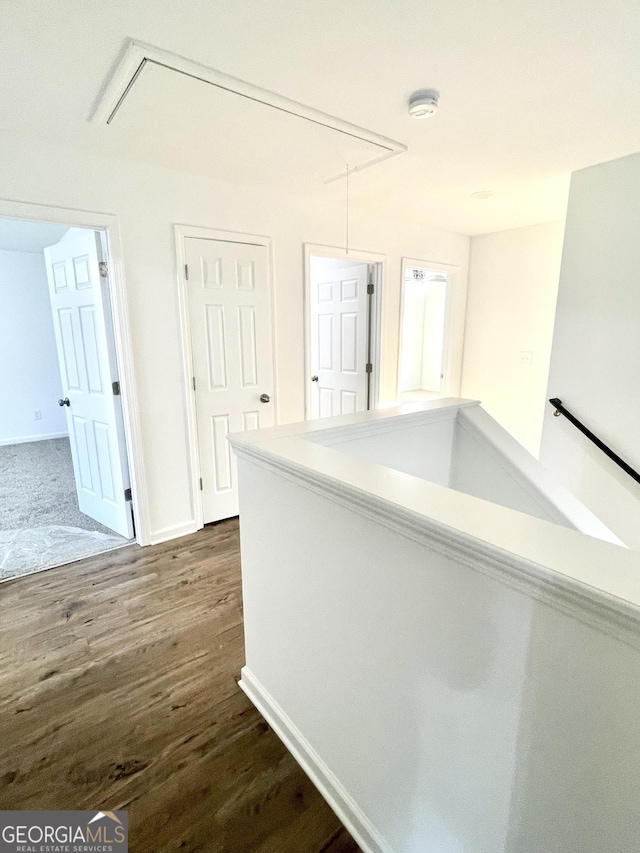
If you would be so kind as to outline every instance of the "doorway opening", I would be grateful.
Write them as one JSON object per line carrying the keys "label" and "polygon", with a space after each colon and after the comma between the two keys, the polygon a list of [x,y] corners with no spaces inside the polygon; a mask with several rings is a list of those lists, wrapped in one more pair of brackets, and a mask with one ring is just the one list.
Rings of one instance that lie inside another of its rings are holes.
{"label": "doorway opening", "polygon": [[237,463],[228,440],[230,433],[273,426],[277,421],[277,397],[275,389],[274,335],[272,309],[272,251],[270,238],[191,226],[176,225],[175,230],[190,453],[194,529],[238,515]]}
{"label": "doorway opening", "polygon": [[136,537],[120,381],[109,283],[110,265],[106,231],[58,222],[0,218],[0,375],[6,404],[0,413],[0,582],[132,543]]}
{"label": "doorway opening", "polygon": [[348,253],[329,247],[305,245],[306,275],[305,299],[306,305],[306,418],[313,419],[356,413],[376,408],[379,395],[380,305],[384,257],[378,254],[352,251]]}
{"label": "doorway opening", "polygon": [[403,259],[398,370],[398,402],[422,401],[447,396],[450,384],[448,359],[453,271],[447,267]]}

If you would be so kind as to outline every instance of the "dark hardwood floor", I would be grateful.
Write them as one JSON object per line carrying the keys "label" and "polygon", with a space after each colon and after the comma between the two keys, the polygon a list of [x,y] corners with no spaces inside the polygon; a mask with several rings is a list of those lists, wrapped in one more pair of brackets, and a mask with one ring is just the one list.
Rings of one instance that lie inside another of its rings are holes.
{"label": "dark hardwood floor", "polygon": [[0,585],[0,809],[128,809],[131,853],[172,850],[223,853],[357,853],[358,848],[287,751],[235,683],[244,660],[237,520],[231,520],[184,538],[144,549],[134,546]]}

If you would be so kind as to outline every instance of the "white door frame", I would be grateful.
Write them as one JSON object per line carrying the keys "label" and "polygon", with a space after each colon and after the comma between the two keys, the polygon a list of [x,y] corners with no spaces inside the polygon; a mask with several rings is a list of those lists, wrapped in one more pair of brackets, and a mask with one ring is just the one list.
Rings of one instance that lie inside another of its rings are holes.
{"label": "white door frame", "polygon": [[274,392],[274,422],[278,425],[278,399],[276,342],[275,327],[275,309],[273,263],[273,241],[269,237],[197,226],[174,224],[174,231],[177,265],[176,272],[178,291],[180,332],[182,352],[189,455],[192,512],[196,529],[204,527],[202,498],[199,483],[201,474],[200,468],[195,397],[192,384],[193,378],[193,363],[187,282],[185,275],[186,254],[185,247],[185,238],[207,239],[261,246],[266,248],[268,257],[269,301],[271,320],[269,331],[273,358]]}
{"label": "white door frame", "polygon": [[5,218],[51,222],[64,225],[87,228],[102,232],[106,235],[106,246],[109,269],[108,281],[114,330],[114,334],[124,421],[126,452],[132,491],[132,501],[135,521],[136,541],[141,545],[147,545],[151,543],[146,481],[142,448],[142,437],[132,351],[132,340],[126,291],[122,245],[118,221],[115,215],[81,210],[0,199],[0,217]]}
{"label": "white door frame", "polygon": [[381,372],[380,368],[382,315],[382,291],[384,286],[386,255],[374,252],[342,248],[317,244],[304,243],[304,317],[305,419],[311,418],[311,328],[310,324],[311,310],[311,257],[318,256],[336,260],[357,261],[375,265],[377,270],[372,304],[373,316],[371,320],[372,337],[371,346],[373,361],[370,391],[370,410],[378,408]]}
{"label": "white door frame", "polygon": [[459,396],[460,388],[459,376],[461,367],[462,353],[456,351],[454,329],[456,296],[457,298],[457,278],[461,266],[421,259],[402,257],[401,261],[400,276],[400,303],[396,382],[396,400],[400,400],[403,334],[404,296],[404,271],[406,267],[422,268],[446,273],[448,281],[445,306],[443,350],[443,372],[444,376],[440,393],[441,397]]}

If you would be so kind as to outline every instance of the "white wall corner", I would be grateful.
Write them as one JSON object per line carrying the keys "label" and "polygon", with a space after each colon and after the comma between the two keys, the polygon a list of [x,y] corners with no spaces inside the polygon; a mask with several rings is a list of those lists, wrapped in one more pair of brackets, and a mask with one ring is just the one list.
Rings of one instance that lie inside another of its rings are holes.
{"label": "white wall corner", "polygon": [[195,520],[191,520],[181,524],[164,527],[150,532],[149,544],[154,545],[194,533],[199,529]]}
{"label": "white wall corner", "polygon": [[245,665],[241,672],[240,687],[267,722],[299,764],[364,853],[393,853],[391,846],[383,839],[367,816],[342,785],[330,769],[255,675]]}

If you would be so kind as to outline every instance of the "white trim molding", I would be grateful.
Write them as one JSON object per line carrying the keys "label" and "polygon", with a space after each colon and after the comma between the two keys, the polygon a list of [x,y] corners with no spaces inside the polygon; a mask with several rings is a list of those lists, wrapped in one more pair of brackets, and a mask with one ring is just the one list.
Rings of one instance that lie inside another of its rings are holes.
{"label": "white trim molding", "polygon": [[457,417],[457,412],[462,408],[477,406],[477,401],[470,401],[457,408],[444,408],[433,411],[426,410],[420,410],[413,412],[406,412],[402,418],[383,418],[375,420],[367,420],[354,424],[347,424],[315,430],[305,436],[306,440],[315,442],[328,447],[346,441],[372,437],[381,434],[387,434],[413,428],[424,423],[432,423],[442,421],[455,421]]}
{"label": "white trim molding", "polygon": [[299,764],[328,804],[358,844],[363,853],[393,853],[392,849],[375,828],[373,824],[326,764],[276,701],[245,665],[241,672],[240,687],[267,722]]}
{"label": "white trim molding", "polygon": [[187,522],[162,528],[151,532],[150,539],[150,544],[154,545],[177,538],[195,533],[198,529],[194,521],[192,520]]}
{"label": "white trim molding", "polygon": [[[231,436],[239,461],[246,660],[241,686],[365,851],[516,850],[523,838],[539,851],[552,834],[566,853],[595,849],[627,850],[630,825],[638,838],[639,826],[633,796],[640,751],[636,715],[640,694],[640,555],[600,536],[611,532],[559,484],[478,405],[462,400],[437,401],[406,411],[379,411]],[[349,421],[361,437],[330,448],[316,442],[334,427],[343,433]],[[522,498],[538,491],[558,510],[562,523],[553,523]],[[388,422],[394,432],[363,437],[366,422]],[[608,785],[591,772],[602,730],[607,740],[597,756]],[[507,481],[514,466],[526,478],[522,490]],[[412,437],[395,427],[404,421],[414,424]],[[467,431],[441,417],[454,412]],[[588,828],[576,835],[576,813]],[[518,808],[516,833],[512,822],[514,802]]]}
{"label": "white trim molding", "polygon": [[148,498],[144,462],[142,437],[133,356],[132,339],[124,267],[124,257],[118,220],[116,215],[63,207],[36,204],[13,200],[0,200],[0,217],[48,222],[92,229],[103,232],[106,236],[109,270],[108,282],[112,309],[116,353],[121,391],[125,437],[136,529],[136,540],[141,545],[150,545],[150,525],[148,509]]}
{"label": "white trim molding", "polygon": [[[401,420],[406,419],[413,425],[427,422],[430,411],[435,419],[442,419],[445,408],[472,414],[479,404],[461,400],[439,400],[422,406],[426,416],[421,418],[413,411],[403,412],[404,407],[270,429],[251,435],[236,434],[230,438],[235,454],[300,485],[411,540],[420,543],[634,647],[640,648],[640,557],[622,545],[605,526],[565,489],[553,481],[540,464],[503,430],[500,439],[508,458],[516,458],[534,488],[539,489],[577,529],[571,529],[395,470],[348,456],[328,446],[332,424],[341,438],[350,419],[362,435],[368,421]],[[483,418],[473,418],[473,428],[483,428]],[[488,442],[495,441],[495,429],[485,431]],[[320,442],[313,440],[314,432],[319,434]]]}
{"label": "white trim molding", "polygon": [[62,438],[68,438],[68,432],[56,432],[58,433],[41,434],[22,436],[4,439],[0,439],[0,446],[9,446],[19,444],[36,442]]}
{"label": "white trim molding", "polygon": [[[268,259],[270,318],[270,334],[273,354],[274,414],[275,424],[279,423],[275,311],[273,250],[272,238],[264,236],[182,224],[174,224],[174,237],[176,253],[176,277],[178,294],[180,331],[187,426],[191,496],[192,521],[186,524],[193,524],[193,532],[202,528],[204,524],[201,492],[199,482],[201,476],[198,445],[197,420],[195,400],[192,388],[193,364],[187,283],[184,272],[186,263],[185,238],[206,239],[262,246],[266,248]],[[175,536],[184,535],[177,532]]]}
{"label": "white trim molding", "polygon": [[[91,121],[98,124],[109,124],[114,120],[120,107],[147,66],[154,64],[294,116],[337,132],[366,142],[380,149],[380,156],[366,163],[349,169],[350,174],[370,167],[407,151],[407,145],[394,140],[276,93],[236,78],[200,63],[150,44],[130,39],[118,59],[98,97],[90,117]],[[326,183],[345,177],[347,172],[332,176]]]}

